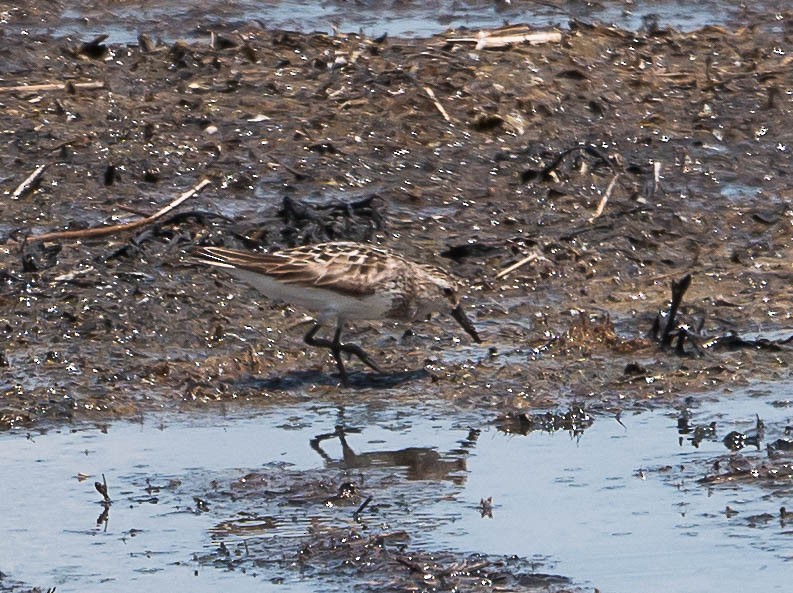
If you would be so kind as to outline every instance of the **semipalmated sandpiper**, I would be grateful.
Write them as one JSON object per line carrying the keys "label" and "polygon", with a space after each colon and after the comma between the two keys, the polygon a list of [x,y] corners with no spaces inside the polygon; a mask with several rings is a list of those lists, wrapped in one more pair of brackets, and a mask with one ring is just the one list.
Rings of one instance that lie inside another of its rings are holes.
{"label": "semipalmated sandpiper", "polygon": [[[391,319],[405,321],[424,318],[433,312],[448,312],[477,343],[481,341],[473,325],[461,307],[457,284],[451,276],[439,268],[410,261],[389,250],[354,242],[332,242],[261,254],[218,247],[196,247],[194,253],[203,263],[218,267],[257,289],[270,299],[297,305],[317,313],[315,323],[303,338],[308,345],[330,349],[335,360],[343,383],[347,385],[347,375],[342,359],[342,353],[353,355],[378,372],[384,372],[360,346],[341,342],[341,334],[345,321]],[[333,340],[316,336],[321,326],[336,319]]]}

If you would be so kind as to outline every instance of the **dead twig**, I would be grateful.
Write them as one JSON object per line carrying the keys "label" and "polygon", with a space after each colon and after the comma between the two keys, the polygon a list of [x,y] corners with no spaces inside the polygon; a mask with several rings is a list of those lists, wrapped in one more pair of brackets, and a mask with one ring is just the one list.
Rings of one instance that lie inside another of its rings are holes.
{"label": "dead twig", "polygon": [[415,561],[414,561],[407,557],[403,556],[399,556],[395,558],[397,562],[409,568],[411,571],[426,575],[430,573],[426,570],[424,566]]}
{"label": "dead twig", "polygon": [[361,513],[363,512],[373,499],[373,496],[369,495],[363,502],[359,507],[353,514],[353,520],[358,521]]}
{"label": "dead twig", "polygon": [[121,204],[118,204],[116,207],[119,209],[142,217],[146,217],[150,216],[150,213],[136,208]]}
{"label": "dead twig", "polygon": [[444,118],[447,122],[452,123],[452,120],[447,112],[443,106],[437,98],[433,90],[428,86],[423,86],[424,89],[427,95],[433,102],[436,108]]}
{"label": "dead twig", "polygon": [[515,44],[527,43],[530,45],[537,45],[547,43],[557,43],[561,41],[561,33],[556,31],[551,31],[547,32],[537,32],[515,35],[507,35],[493,36],[485,34],[480,34],[476,44],[476,50],[489,49],[498,49]]}
{"label": "dead twig", "polygon": [[309,175],[301,172],[288,165],[281,160],[270,153],[266,153],[265,156],[267,159],[272,161],[293,175],[298,181],[308,179]]}
{"label": "dead twig", "polygon": [[536,253],[532,253],[527,256],[521,260],[503,270],[496,275],[494,279],[499,279],[520,268],[527,264],[537,260],[544,259],[544,257],[539,255]]}
{"label": "dead twig", "polygon": [[107,481],[104,472],[102,475],[102,482],[95,482],[94,486],[97,491],[102,495],[103,499],[102,504],[108,506],[112,504],[108,491]]}
{"label": "dead twig", "polygon": [[615,173],[613,177],[601,199],[598,205],[594,214],[589,218],[589,222],[591,223],[602,214],[607,203],[609,199],[614,187],[620,175],[619,173]]}
{"label": "dead twig", "polygon": [[660,341],[663,346],[667,348],[671,344],[673,337],[672,331],[675,327],[675,323],[678,311],[684,295],[691,283],[692,278],[691,274],[687,274],[678,281],[672,281],[671,286],[672,297],[669,311],[666,322],[662,330],[660,337]]}
{"label": "dead twig", "polygon": [[565,158],[571,154],[579,151],[589,155],[594,158],[597,159],[613,171],[614,166],[607,156],[602,153],[596,146],[589,144],[578,144],[562,151],[553,158],[552,162],[541,169],[528,169],[521,172],[520,177],[522,183],[526,183],[537,179],[541,181],[548,180],[552,172],[559,168]]}
{"label": "dead twig", "polygon": [[31,188],[33,184],[37,181],[43,172],[47,165],[43,164],[37,167],[15,190],[11,195],[11,199],[18,199]]}
{"label": "dead twig", "polygon": [[548,43],[557,43],[561,41],[562,35],[559,31],[532,31],[524,26],[517,26],[488,31],[484,30],[479,32],[476,36],[468,37],[451,37],[446,39],[446,43],[474,43],[477,50],[488,49],[499,49],[512,45],[526,43],[533,45]]}
{"label": "dead twig", "polygon": [[105,83],[96,81],[90,82],[74,82],[68,81],[64,83],[51,83],[31,85],[20,85],[8,87],[0,87],[0,93],[11,92],[43,92],[50,91],[75,89],[84,90],[93,90],[105,88]]}
{"label": "dead twig", "polygon": [[650,186],[649,197],[654,198],[660,186],[660,175],[662,164],[660,161],[655,161],[653,164],[653,178]]}
{"label": "dead twig", "polygon": [[27,237],[27,243],[65,239],[81,239],[98,237],[136,229],[152,223],[198,193],[212,181],[204,179],[191,189],[183,193],[166,206],[153,214],[142,219],[127,223],[69,231],[58,231]]}

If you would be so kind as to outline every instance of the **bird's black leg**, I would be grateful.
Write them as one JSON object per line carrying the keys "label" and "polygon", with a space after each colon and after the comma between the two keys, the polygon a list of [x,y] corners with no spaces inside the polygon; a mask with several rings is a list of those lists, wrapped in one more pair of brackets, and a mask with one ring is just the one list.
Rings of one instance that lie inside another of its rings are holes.
{"label": "bird's black leg", "polygon": [[304,342],[311,346],[325,348],[329,349],[333,355],[340,373],[343,385],[348,386],[348,378],[341,355],[342,352],[358,357],[362,362],[377,372],[383,374],[385,373],[380,366],[357,344],[345,344],[341,342],[341,333],[343,328],[341,323],[338,324],[332,340],[316,337],[316,334],[320,328],[320,324],[316,322],[311,329],[304,335]]}
{"label": "bird's black leg", "polygon": [[342,324],[339,322],[334,338],[334,345],[340,352],[344,352],[348,354],[356,356],[365,364],[380,374],[386,374],[373,359],[357,344],[349,344],[341,343],[340,339]]}
{"label": "bird's black leg", "polygon": [[365,364],[380,374],[385,374],[385,372],[358,344],[340,344],[340,347],[343,352],[357,356]]}
{"label": "bird's black leg", "polygon": [[339,325],[336,330],[333,341],[323,338],[316,337],[316,334],[321,327],[319,323],[315,322],[314,324],[304,336],[304,342],[311,346],[330,349],[336,361],[341,377],[342,382],[346,387],[348,384],[347,374],[341,358],[341,349],[340,338],[341,326]]}
{"label": "bird's black leg", "polygon": [[343,385],[348,387],[348,379],[346,371],[344,367],[341,355],[342,347],[343,346],[340,341],[340,337],[342,329],[342,325],[340,322],[336,328],[331,346],[331,351],[338,367]]}
{"label": "bird's black leg", "polygon": [[321,326],[318,322],[314,322],[314,324],[304,336],[304,342],[310,346],[326,348],[331,348],[332,344],[329,340],[321,338],[316,338],[315,336]]}

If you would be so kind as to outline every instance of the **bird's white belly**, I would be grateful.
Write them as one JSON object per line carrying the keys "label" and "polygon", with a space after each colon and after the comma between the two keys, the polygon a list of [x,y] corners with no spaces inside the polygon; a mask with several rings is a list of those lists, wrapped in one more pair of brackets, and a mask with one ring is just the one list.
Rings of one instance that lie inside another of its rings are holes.
{"label": "bird's white belly", "polygon": [[322,322],[337,317],[343,320],[368,320],[385,318],[392,305],[392,301],[388,294],[375,294],[356,297],[321,288],[315,288],[294,284],[281,283],[267,276],[241,269],[221,267],[228,273],[254,287],[271,300],[287,302],[317,313],[318,321]]}

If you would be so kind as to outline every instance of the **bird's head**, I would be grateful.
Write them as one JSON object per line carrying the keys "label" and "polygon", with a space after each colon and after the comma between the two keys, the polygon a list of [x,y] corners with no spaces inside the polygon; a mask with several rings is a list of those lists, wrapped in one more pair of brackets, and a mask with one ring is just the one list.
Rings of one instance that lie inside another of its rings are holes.
{"label": "bird's head", "polygon": [[418,299],[418,307],[419,315],[425,315],[435,311],[440,312],[450,312],[452,316],[471,337],[476,343],[482,343],[472,323],[463,310],[460,301],[458,284],[445,272],[437,268],[422,266],[424,272],[421,283]]}

